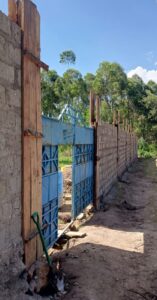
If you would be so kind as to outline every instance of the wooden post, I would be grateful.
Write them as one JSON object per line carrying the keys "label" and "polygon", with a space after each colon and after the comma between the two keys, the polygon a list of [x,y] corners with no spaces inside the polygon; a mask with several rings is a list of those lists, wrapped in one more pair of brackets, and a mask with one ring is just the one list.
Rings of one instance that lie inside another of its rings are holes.
{"label": "wooden post", "polygon": [[[35,63],[40,60],[40,17],[36,6],[29,0],[21,0],[16,8],[18,25],[21,27],[23,36],[22,41],[22,116],[23,144],[23,176],[22,180],[23,186],[23,197],[22,202],[23,218],[22,222],[23,226],[24,254],[24,262],[28,268],[35,260],[41,256],[42,252],[41,242],[40,242],[39,237],[30,238],[32,234],[36,229],[31,217],[32,213],[36,211],[38,212],[41,220],[42,214],[42,194],[41,190],[42,176],[41,161],[42,163],[42,133],[41,104],[41,93],[40,64]],[[11,12],[11,6],[15,10],[14,0],[9,0],[9,14],[12,19],[15,14]],[[30,53],[35,59],[34,61],[25,53]],[[28,136],[28,128],[33,133]]]}
{"label": "wooden post", "polygon": [[120,111],[118,111],[117,126],[117,178],[119,175],[118,171],[119,167],[119,148],[120,134],[120,120],[121,122],[120,115]]}
{"label": "wooden post", "polygon": [[93,126],[95,121],[94,110],[95,110],[94,107],[95,106],[94,103],[94,95],[92,91],[90,91],[90,126]]}
{"label": "wooden post", "polygon": [[126,131],[128,131],[128,120],[126,118],[125,127]]}
{"label": "wooden post", "polygon": [[8,0],[8,16],[10,19],[12,21],[16,23],[17,21],[17,5],[16,0]]}
{"label": "wooden post", "polygon": [[99,129],[100,111],[100,100],[98,96],[96,98],[96,122],[94,124],[94,201],[93,203],[95,208],[98,209],[99,209],[100,204],[99,193],[98,194],[99,188],[99,167],[100,163],[98,155],[98,133]]}
{"label": "wooden post", "polygon": [[100,100],[99,96],[96,96],[96,123],[99,124],[100,118]]}
{"label": "wooden post", "polygon": [[113,111],[113,125],[116,125],[116,111]]}
{"label": "wooden post", "polygon": [[120,127],[121,119],[120,110],[119,112],[118,110],[118,124]]}

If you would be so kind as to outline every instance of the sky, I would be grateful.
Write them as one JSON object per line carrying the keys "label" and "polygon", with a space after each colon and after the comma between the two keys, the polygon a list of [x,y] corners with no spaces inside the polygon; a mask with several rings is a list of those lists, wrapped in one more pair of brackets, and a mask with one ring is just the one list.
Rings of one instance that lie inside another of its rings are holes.
{"label": "sky", "polygon": [[[145,82],[151,79],[157,82],[157,0],[32,0],[37,5],[41,18],[41,57],[43,61],[49,65],[50,69],[55,69],[60,75],[68,68],[59,63],[59,54],[65,50],[73,50],[78,58],[74,68],[79,69],[84,76],[88,72],[95,73],[98,68],[100,62],[105,61],[117,62],[121,64],[128,76],[131,76],[136,73],[142,77]],[[0,10],[7,14],[7,4],[8,0],[0,0]]]}

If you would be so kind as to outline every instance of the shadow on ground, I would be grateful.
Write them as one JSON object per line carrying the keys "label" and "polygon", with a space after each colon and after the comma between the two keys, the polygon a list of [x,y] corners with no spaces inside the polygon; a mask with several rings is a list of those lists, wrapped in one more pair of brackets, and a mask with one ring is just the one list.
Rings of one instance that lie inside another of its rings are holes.
{"label": "shadow on ground", "polygon": [[[88,233],[84,239],[73,239],[70,244],[70,248],[56,255],[58,255],[62,261],[65,272],[70,279],[71,283],[71,288],[68,294],[63,297],[66,300],[74,299],[79,300],[120,300],[157,299],[157,201],[157,170],[155,160],[140,160],[128,171],[127,178],[129,184],[121,183],[117,183],[116,189],[107,196],[108,209],[104,211],[98,212],[81,228],[81,232]],[[127,201],[137,208],[135,211],[128,210],[120,205],[123,201]]]}

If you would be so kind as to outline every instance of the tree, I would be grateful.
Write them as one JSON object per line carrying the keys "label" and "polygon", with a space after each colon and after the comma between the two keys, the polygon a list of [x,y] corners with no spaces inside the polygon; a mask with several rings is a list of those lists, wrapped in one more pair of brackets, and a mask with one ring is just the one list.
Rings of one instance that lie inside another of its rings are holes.
{"label": "tree", "polygon": [[95,75],[92,74],[92,73],[87,73],[84,77],[84,81],[85,81],[87,88],[89,94],[90,90],[94,90],[94,85]]}
{"label": "tree", "polygon": [[97,69],[95,80],[93,85],[96,92],[101,98],[103,100],[105,100],[108,105],[113,109],[117,106],[123,97],[125,96],[127,84],[127,77],[121,66],[119,64],[115,63],[105,62],[104,60],[99,66],[98,71]]}
{"label": "tree", "polygon": [[62,107],[65,104],[70,104],[75,108],[79,109],[82,111],[88,104],[88,95],[86,85],[82,77],[82,74],[78,71],[74,69],[68,69],[63,75],[63,77],[60,77],[56,80],[55,85],[55,92],[57,96],[61,98],[62,103]]}
{"label": "tree", "polygon": [[71,50],[66,50],[68,51],[63,51],[60,55],[60,63],[65,64],[71,65],[69,64],[75,64],[76,61],[76,57],[75,53]]}
{"label": "tree", "polygon": [[146,88],[145,84],[141,78],[137,75],[133,75],[132,78],[128,78],[128,82],[127,91],[128,98],[134,107],[134,109],[140,113],[143,113],[144,107],[142,100],[146,95]]}
{"label": "tree", "polygon": [[147,89],[153,93],[153,94],[157,95],[157,83],[155,83],[155,82],[151,80],[147,83],[146,88]]}
{"label": "tree", "polygon": [[41,87],[42,105],[42,111],[44,114],[45,115],[53,116],[57,116],[59,112],[59,107],[58,109],[60,99],[57,94],[56,94],[54,89],[56,80],[59,78],[59,77],[56,71],[52,70],[47,72],[43,71],[41,73]]}
{"label": "tree", "polygon": [[[83,78],[81,73],[77,70],[71,68],[66,71],[63,76],[59,76],[55,70],[47,72],[42,71],[41,76],[42,98],[42,110],[44,114],[51,116],[58,117],[65,104],[69,104],[73,106],[74,109],[81,111],[87,125],[89,120],[89,91],[92,90],[101,97],[101,118],[103,121],[112,122],[113,110],[119,110],[123,116],[134,123],[134,127],[139,138],[142,137],[142,150],[147,144],[147,148],[157,145],[157,85],[154,81],[149,81],[146,85],[138,75],[135,75],[131,78],[127,78],[121,66],[118,63],[102,62],[99,67],[95,75],[91,73],[87,73]],[[157,146],[154,147],[155,151],[157,152]]]}

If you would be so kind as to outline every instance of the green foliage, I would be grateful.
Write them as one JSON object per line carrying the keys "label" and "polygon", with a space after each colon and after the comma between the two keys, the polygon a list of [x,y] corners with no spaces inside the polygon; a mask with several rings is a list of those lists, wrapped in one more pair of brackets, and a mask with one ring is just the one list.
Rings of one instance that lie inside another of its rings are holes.
{"label": "green foliage", "polygon": [[72,163],[72,146],[68,145],[62,145],[60,146],[59,147],[59,152],[58,150],[59,154],[58,153],[59,161],[59,166],[60,168],[65,166],[67,165],[71,165]]}
{"label": "green foliage", "polygon": [[142,138],[139,139],[138,148],[138,155],[139,157],[148,158],[157,158],[157,142],[156,144],[154,143],[150,144],[147,142]]}
{"label": "green foliage", "polygon": [[97,69],[95,80],[93,86],[95,91],[101,98],[101,100],[105,100],[106,102],[112,109],[117,107],[125,95],[127,84],[127,77],[122,68],[119,64],[115,63],[106,62],[102,62],[99,66],[98,71]]}
{"label": "green foliage", "polygon": [[[70,68],[61,76],[58,75],[56,71],[42,72],[41,75],[42,99],[42,110],[44,114],[49,116],[58,117],[65,104],[70,104],[75,109],[80,111],[84,119],[87,126],[89,125],[89,93],[91,89],[101,100],[101,111],[100,109],[101,120],[112,123],[114,110],[120,111],[120,114],[132,124],[137,135],[140,139],[139,150],[140,155],[154,155],[156,150],[157,138],[157,84],[150,80],[146,85],[139,76],[135,75],[131,78],[128,79],[122,67],[118,63],[102,62],[99,66],[96,74],[88,73],[83,77],[81,73],[78,70]],[[75,54],[70,50],[68,51],[64,51],[61,55],[61,63],[65,63],[69,64],[75,62],[76,58]]]}
{"label": "green foliage", "polygon": [[69,64],[67,65],[71,64],[75,64],[76,60],[76,56],[74,52],[72,50],[68,50],[63,52],[60,54],[60,63],[65,64]]}
{"label": "green foliage", "polygon": [[45,115],[53,116],[54,117],[58,115],[59,111],[59,104],[60,100],[59,96],[55,93],[55,83],[59,77],[56,71],[52,70],[47,72],[43,71],[41,73],[41,85],[42,107],[42,111],[44,114]]}
{"label": "green foliage", "polygon": [[153,94],[157,95],[157,84],[153,81],[151,80],[147,83],[146,88],[152,92]]}
{"label": "green foliage", "polygon": [[69,104],[73,106],[73,108],[80,110],[82,113],[87,107],[89,102],[87,88],[85,83],[80,72],[74,69],[69,69],[62,75],[64,76],[60,77],[56,80],[54,90],[55,88],[55,94],[59,97],[61,98],[60,103],[63,109],[64,104]]}
{"label": "green foliage", "polygon": [[87,88],[89,94],[91,90],[94,90],[94,85],[95,75],[92,74],[92,73],[87,73],[84,77],[84,81],[85,81]]}

